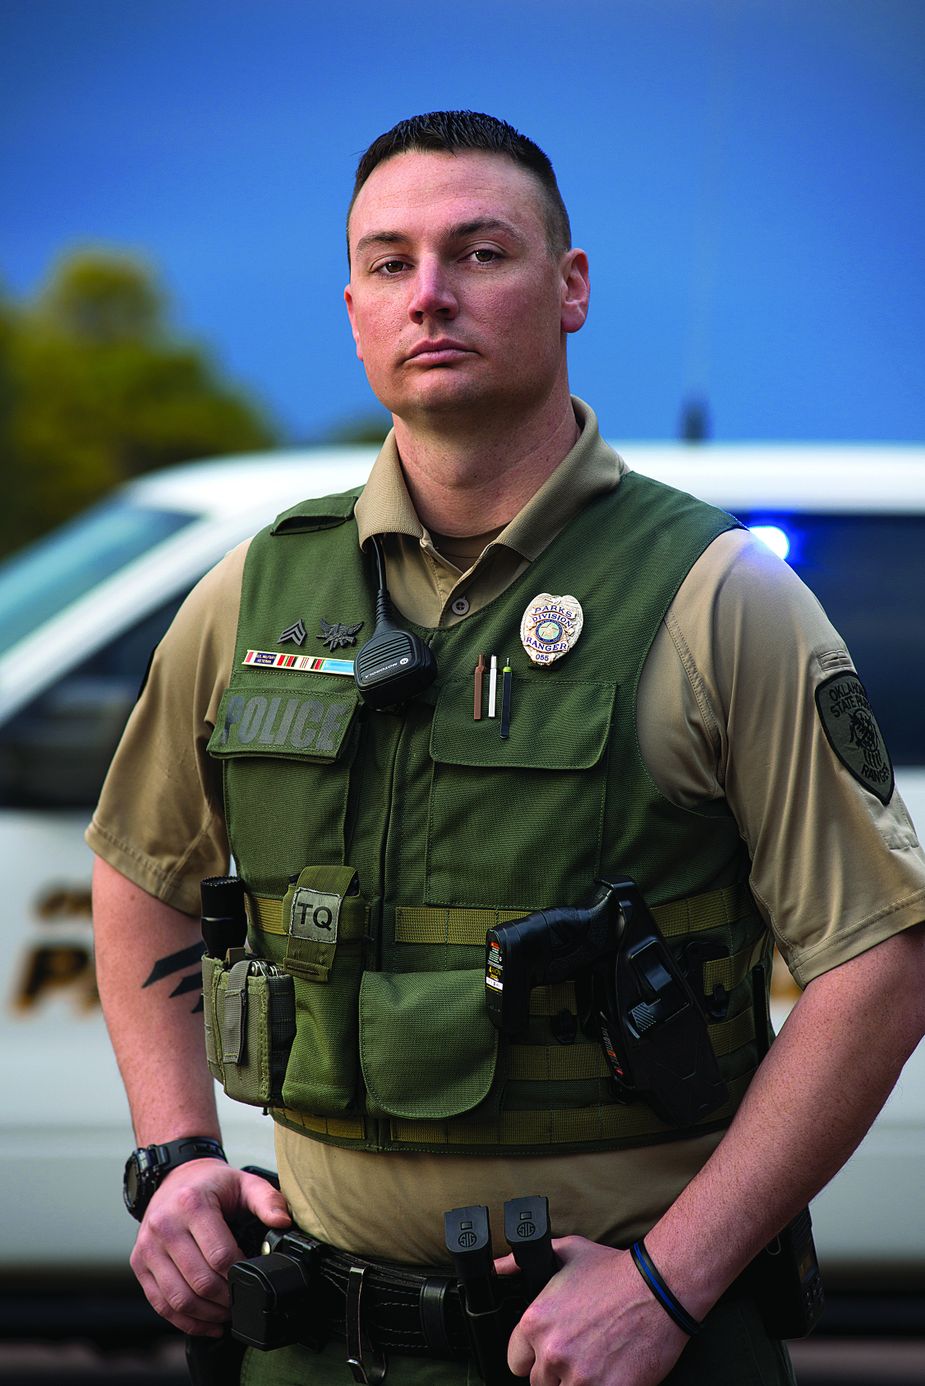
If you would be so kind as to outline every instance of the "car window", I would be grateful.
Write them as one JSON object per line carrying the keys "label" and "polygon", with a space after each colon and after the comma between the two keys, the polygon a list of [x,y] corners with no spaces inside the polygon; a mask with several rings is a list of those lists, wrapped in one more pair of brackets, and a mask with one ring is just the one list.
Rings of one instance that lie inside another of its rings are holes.
{"label": "car window", "polygon": [[0,654],[123,567],[198,518],[195,514],[143,507],[125,497],[115,497],[90,510],[0,564]]}
{"label": "car window", "polygon": [[0,808],[90,808],[96,803],[107,770],[139,690],[152,651],[165,632],[186,593],[179,593],[108,643],[36,698],[0,729]]}
{"label": "car window", "polygon": [[925,687],[925,516],[896,514],[831,514],[799,515],[765,512],[739,515],[750,527],[771,526],[789,542],[788,562],[816,595],[849,648],[894,761],[901,765],[925,765],[925,728],[921,714],[922,692]]}

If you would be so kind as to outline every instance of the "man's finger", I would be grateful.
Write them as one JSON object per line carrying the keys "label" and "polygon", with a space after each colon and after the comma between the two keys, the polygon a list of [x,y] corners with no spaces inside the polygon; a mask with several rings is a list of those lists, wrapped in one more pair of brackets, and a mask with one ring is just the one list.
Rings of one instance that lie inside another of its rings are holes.
{"label": "man's finger", "polygon": [[271,1183],[259,1176],[253,1175],[243,1175],[241,1180],[239,1194],[241,1205],[268,1226],[283,1227],[291,1224],[291,1218],[285,1198]]}
{"label": "man's finger", "polygon": [[226,1224],[213,1216],[210,1220],[204,1217],[192,1219],[187,1235],[173,1241],[166,1250],[184,1279],[200,1301],[213,1303],[227,1312],[230,1305],[230,1292],[227,1279],[227,1270],[233,1262],[240,1258],[240,1251]]}
{"label": "man's finger", "polygon": [[229,1316],[227,1307],[198,1295],[175,1262],[159,1248],[152,1248],[144,1262],[134,1267],[136,1274],[149,1301],[157,1312],[184,1332],[218,1334]]}
{"label": "man's finger", "polygon": [[536,1355],[526,1336],[518,1324],[514,1330],[509,1341],[507,1356],[508,1365],[512,1373],[516,1376],[526,1377],[530,1375],[536,1361]]}

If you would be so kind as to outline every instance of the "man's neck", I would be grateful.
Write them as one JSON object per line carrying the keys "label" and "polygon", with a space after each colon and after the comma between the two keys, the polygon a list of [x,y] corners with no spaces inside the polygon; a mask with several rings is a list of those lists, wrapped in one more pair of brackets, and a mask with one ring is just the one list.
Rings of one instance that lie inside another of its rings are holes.
{"label": "man's neck", "polygon": [[421,427],[395,418],[395,436],[405,478],[418,517],[427,528],[452,537],[478,534],[507,524],[544,483],[575,444],[580,432],[569,395],[527,420],[520,418],[513,422],[492,420],[486,429],[484,420],[474,419],[466,426]]}

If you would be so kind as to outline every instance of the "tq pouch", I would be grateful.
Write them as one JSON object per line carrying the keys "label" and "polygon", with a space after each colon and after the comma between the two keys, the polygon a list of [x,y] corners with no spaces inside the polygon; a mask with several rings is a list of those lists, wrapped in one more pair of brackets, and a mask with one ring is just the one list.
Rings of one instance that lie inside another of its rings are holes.
{"label": "tq pouch", "polygon": [[356,871],[350,866],[308,866],[293,880],[281,905],[286,947],[281,964],[293,978],[298,1036],[283,1095],[285,1106],[325,1115],[348,1111],[357,1101],[358,1065],[358,999],[364,967],[369,923],[369,904],[360,896]]}
{"label": "tq pouch", "polygon": [[283,1083],[295,1033],[295,1000],[293,979],[274,964],[238,949],[230,949],[225,959],[202,957],[206,1055],[210,1071],[231,1098],[253,1105],[268,1106],[281,1101]]}

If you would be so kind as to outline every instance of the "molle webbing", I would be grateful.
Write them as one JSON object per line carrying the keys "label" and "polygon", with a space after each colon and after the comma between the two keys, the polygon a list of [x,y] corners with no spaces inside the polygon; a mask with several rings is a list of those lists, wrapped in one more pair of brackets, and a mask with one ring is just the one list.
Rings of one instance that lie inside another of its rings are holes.
{"label": "molle webbing", "polygon": [[[505,1111],[495,1120],[480,1121],[463,1117],[441,1123],[433,1122],[393,1121],[391,1138],[407,1147],[418,1145],[486,1146],[517,1147],[536,1151],[546,1146],[581,1144],[590,1148],[612,1142],[653,1141],[662,1136],[669,1138],[675,1133],[655,1116],[647,1104],[641,1102],[626,1106],[618,1105],[539,1111]],[[705,1132],[727,1124],[733,1115],[750,1080],[750,1074],[742,1080],[730,1082],[730,1100],[689,1135],[700,1129]]]}
{"label": "molle webbing", "polygon": [[[495,1119],[480,1120],[463,1117],[441,1122],[414,1121],[395,1119],[390,1122],[390,1141],[397,1149],[420,1150],[443,1147],[476,1151],[494,1146],[535,1153],[547,1146],[571,1145],[602,1149],[614,1142],[629,1144],[671,1138],[675,1133],[654,1115],[645,1102],[627,1106],[615,1105],[540,1111],[504,1111]],[[321,1117],[277,1107],[271,1114],[284,1125],[339,1144],[369,1142],[369,1127],[366,1121]],[[721,1128],[733,1117],[751,1078],[750,1073],[729,1082],[729,1100],[702,1125],[687,1134]]]}
{"label": "molle webbing", "polygon": [[[397,1147],[446,1145],[533,1147],[539,1138],[543,1144],[656,1138],[669,1130],[644,1104],[603,1108],[505,1112],[482,1120],[465,1116],[447,1121],[390,1121],[390,1139]],[[531,1083],[608,1081],[609,1069],[600,1044],[585,1037],[572,1043],[510,1043],[502,1045],[497,1072],[502,1080]],[[484,945],[486,930],[524,915],[517,911],[423,907],[407,907],[396,910],[395,941],[408,943]],[[747,885],[742,883],[652,908],[652,913],[666,938],[693,935],[736,923],[749,913],[751,903]],[[767,938],[762,932],[752,943],[731,956],[706,962],[703,971],[704,989],[709,996],[717,985],[729,991],[742,984],[767,952]],[[367,1141],[367,1122],[332,1118],[277,1108],[273,1115],[285,1124],[342,1143]],[[720,1058],[752,1044],[756,1035],[754,1010],[749,1007],[726,1019],[713,1021],[708,1027],[711,1046]],[[570,981],[536,988],[531,995],[530,1016],[540,1023],[567,1010],[574,1013],[577,1007],[575,984]],[[728,1119],[736,1109],[750,1077],[750,1071],[729,1082],[729,1101],[700,1125],[707,1130]],[[260,919],[266,932],[284,933],[277,902],[250,896],[252,920]]]}
{"label": "molle webbing", "polygon": [[[396,911],[395,936],[397,942],[422,943],[452,943],[484,945],[486,931],[510,920],[524,917],[522,911],[477,910],[458,908],[398,907]],[[694,897],[648,907],[665,938],[717,928],[742,918],[751,904],[748,889],[744,882]]]}
{"label": "molle webbing", "polygon": [[[453,907],[398,906],[396,910],[395,942],[433,944],[450,943],[468,945],[484,945],[486,932],[499,925],[524,917],[524,911],[472,909]],[[741,919],[749,908],[749,892],[746,884],[741,882],[724,888],[686,899],[648,907],[665,938],[712,929]],[[281,935],[287,932],[282,912],[283,900],[250,894],[246,902],[253,926],[264,932]]]}
{"label": "molle webbing", "polygon": [[[523,911],[401,906],[395,910],[395,943],[484,945],[487,929],[524,917]],[[698,896],[650,907],[650,911],[665,938],[694,934],[736,922],[747,913],[750,901],[747,884],[740,883]],[[705,962],[703,974],[705,991],[709,995],[717,985],[729,991],[742,982],[761,957],[766,945],[763,937],[731,956]],[[283,916],[283,901],[251,894],[247,898],[248,915],[255,930],[282,937],[288,931]],[[531,1006],[531,1015],[551,1015],[574,1003],[574,988],[567,983],[558,988],[537,988]],[[354,930],[356,938],[363,938],[369,915]],[[556,993],[555,1003],[548,1000],[548,993]]]}

